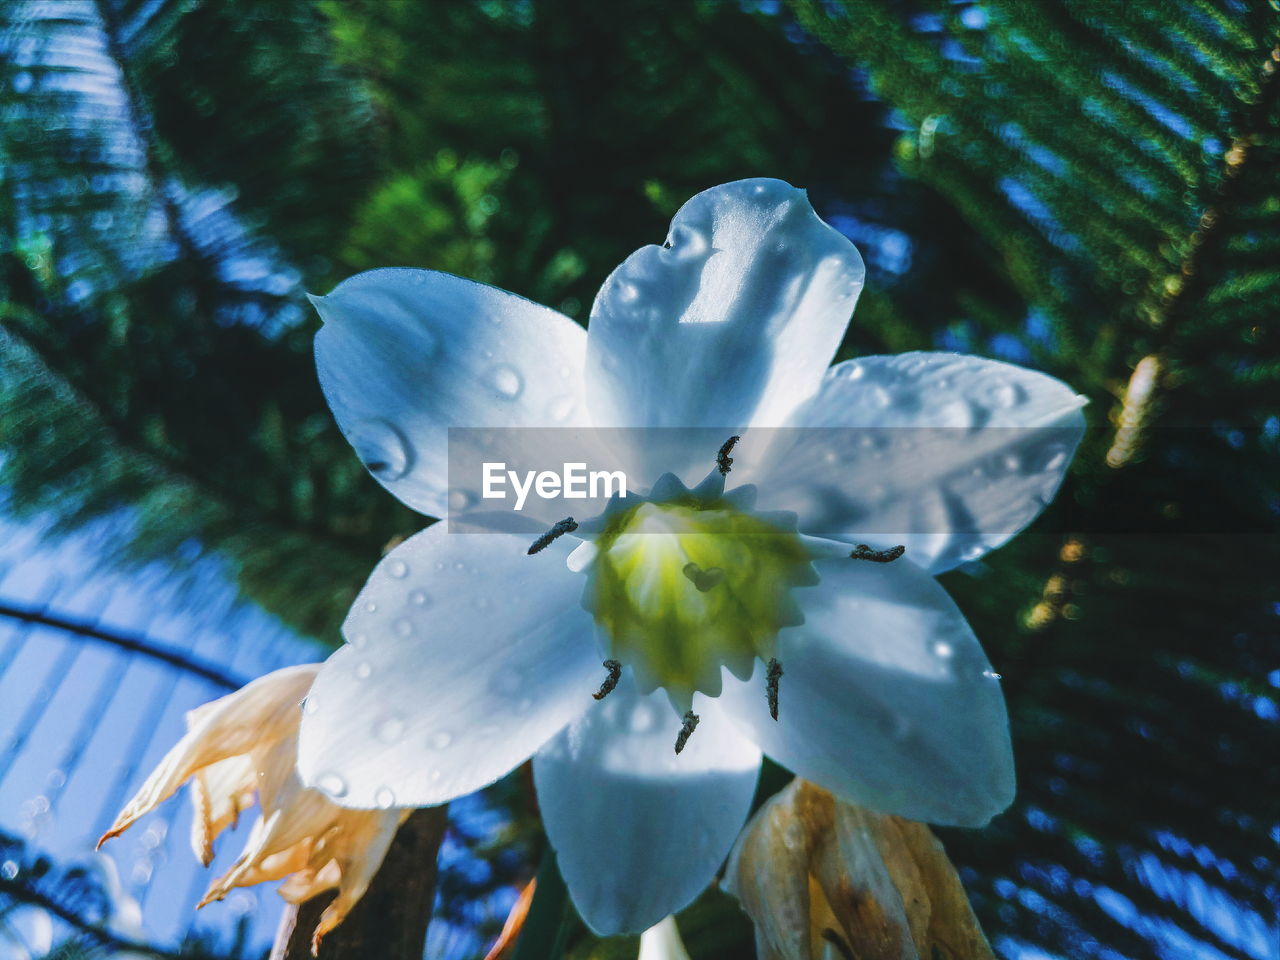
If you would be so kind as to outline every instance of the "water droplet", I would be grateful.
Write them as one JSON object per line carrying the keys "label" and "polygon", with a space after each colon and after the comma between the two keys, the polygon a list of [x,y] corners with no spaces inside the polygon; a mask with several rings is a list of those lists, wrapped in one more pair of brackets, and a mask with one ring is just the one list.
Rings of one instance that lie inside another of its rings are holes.
{"label": "water droplet", "polygon": [[414,630],[412,622],[406,618],[398,618],[393,624],[393,628],[397,635],[403,638],[411,636]]}
{"label": "water droplet", "polygon": [[394,807],[396,798],[393,789],[382,785],[375,793],[375,802],[380,809],[388,809]]}
{"label": "water droplet", "polygon": [[877,385],[868,390],[865,395],[865,402],[868,407],[874,409],[884,409],[890,406],[892,402],[892,398],[887,390],[882,387]]}
{"label": "water droplet", "polygon": [[414,590],[409,595],[409,600],[411,604],[420,607],[425,607],[429,605],[429,597],[423,590]]}
{"label": "water droplet", "polygon": [[990,402],[994,407],[1007,409],[1024,402],[1027,398],[1027,394],[1024,388],[1017,384],[1010,382],[1001,382],[990,389],[989,396]]}
{"label": "water droplet", "polygon": [[429,772],[428,778],[430,782],[435,783],[439,782],[442,778],[442,772],[438,769],[434,769]]}
{"label": "water droplet", "polygon": [[855,381],[861,379],[865,376],[866,372],[865,368],[860,364],[856,362],[849,362],[841,365],[840,370],[841,376],[846,379]]}
{"label": "water droplet", "polygon": [[1002,679],[1002,675],[993,671],[989,669],[983,671],[983,676],[997,681]]}
{"label": "water droplet", "polygon": [[655,727],[657,720],[654,710],[647,704],[641,703],[633,710],[630,720],[630,728],[632,732],[639,734],[648,732]]}
{"label": "water droplet", "polygon": [[444,750],[452,743],[453,739],[452,734],[446,731],[438,731],[430,736],[429,743],[432,749],[439,750]]}
{"label": "water droplet", "polygon": [[435,561],[434,567],[436,571],[444,571],[446,568],[446,563],[443,561]]}
{"label": "water droplet", "polygon": [[1039,469],[1043,471],[1050,471],[1055,470],[1061,467],[1067,459],[1067,454],[1062,448],[1054,446],[1050,448],[1045,454]]}
{"label": "water droplet", "polygon": [[552,419],[557,422],[562,422],[568,419],[572,414],[576,404],[575,398],[568,395],[563,395],[552,400],[549,406],[549,414]]}
{"label": "water droplet", "polygon": [[372,601],[365,602],[364,608],[367,613],[374,613],[378,610],[376,602]]}
{"label": "water droplet", "polygon": [[957,400],[944,405],[938,412],[938,422],[941,427],[971,429],[976,425],[974,410],[968,402],[961,400]]}
{"label": "water droplet", "polygon": [[339,775],[335,773],[328,773],[321,776],[318,781],[317,785],[321,791],[334,798],[340,798],[346,795],[348,788],[345,780]]}
{"label": "water droplet", "polygon": [[361,649],[367,646],[368,642],[368,638],[367,634],[361,633],[357,633],[349,638],[349,642],[352,647],[356,649]]}
{"label": "water droplet", "polygon": [[711,248],[707,237],[702,231],[686,225],[681,224],[673,227],[670,234],[669,242],[672,256],[677,259],[690,259],[704,256]]}
{"label": "water droplet", "polygon": [[954,648],[949,642],[943,641],[934,641],[931,645],[931,649],[934,655],[943,659],[948,659],[952,657],[954,653]]}
{"label": "water droplet", "polygon": [[474,504],[476,500],[472,492],[464,489],[456,488],[450,490],[447,496],[447,506],[450,511],[459,512],[466,510]]}
{"label": "water droplet", "polygon": [[371,418],[357,421],[348,432],[347,436],[358,456],[370,472],[383,481],[394,481],[404,476],[413,465],[412,448],[400,430],[386,419]]}
{"label": "water droplet", "polygon": [[1021,469],[1023,465],[1020,457],[1015,454],[1008,454],[1003,458],[1002,463],[1003,467],[1009,472],[1015,472]]}
{"label": "water droplet", "polygon": [[387,566],[387,571],[390,576],[398,579],[402,579],[408,575],[409,568],[406,562],[398,559],[390,561]]}
{"label": "water droplet", "polygon": [[519,373],[511,365],[503,364],[494,368],[490,375],[490,384],[502,397],[512,400],[518,397],[523,387],[523,381]]}
{"label": "water droplet", "polygon": [[303,713],[307,715],[314,715],[319,709],[319,702],[314,695],[308,695],[303,701]]}
{"label": "water droplet", "polygon": [[454,569],[458,571],[462,571],[466,570],[465,565],[462,561],[455,561],[453,565]]}
{"label": "water droplet", "polygon": [[367,661],[361,661],[354,667],[354,673],[357,679],[367,679],[373,674],[373,666]]}
{"label": "water droplet", "polygon": [[402,719],[393,716],[385,718],[378,723],[375,730],[377,738],[384,743],[390,744],[398,742],[404,735],[406,724]]}
{"label": "water droplet", "polygon": [[618,300],[622,303],[632,303],[639,299],[640,294],[639,290],[635,284],[625,280],[621,280],[616,283],[615,289]]}

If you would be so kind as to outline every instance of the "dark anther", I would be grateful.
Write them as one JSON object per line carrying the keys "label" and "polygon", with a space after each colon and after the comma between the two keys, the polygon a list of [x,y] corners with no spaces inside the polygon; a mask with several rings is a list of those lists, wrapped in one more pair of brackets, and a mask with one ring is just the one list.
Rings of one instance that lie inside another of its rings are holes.
{"label": "dark anther", "polygon": [[602,665],[608,669],[608,675],[602,684],[598,692],[592,695],[594,699],[601,700],[614,690],[620,678],[622,664],[618,661],[613,659],[604,660]]}
{"label": "dark anther", "polygon": [[678,754],[682,752],[689,738],[696,728],[700,720],[699,716],[690,710],[683,716],[683,725],[675,741],[675,753]]}
{"label": "dark anther", "polygon": [[690,561],[682,569],[683,573],[695,586],[701,592],[707,592],[722,581],[724,577],[724,572],[722,568],[714,567],[704,570],[695,562]]}
{"label": "dark anther", "polygon": [[734,461],[729,455],[737,442],[741,439],[737,434],[729,438],[721,447],[716,458],[716,463],[721,475],[727,475],[730,471],[732,465]]}
{"label": "dark anther", "polygon": [[779,661],[775,658],[769,660],[767,675],[767,700],[771,717],[776,721],[778,717],[778,701],[779,681],[783,674],[783,670]]}
{"label": "dark anther", "polygon": [[878,563],[889,563],[898,559],[905,553],[905,545],[899,545],[883,550],[876,550],[865,544],[858,544],[850,554],[850,558],[860,560],[866,560]]}
{"label": "dark anther", "polygon": [[551,529],[537,538],[529,548],[526,554],[531,555],[537,554],[563,535],[574,531],[579,527],[573,517],[568,517],[552,525]]}
{"label": "dark anther", "polygon": [[856,960],[855,955],[852,950],[842,937],[833,928],[825,928],[822,933],[822,938],[833,946],[838,952],[843,960]]}

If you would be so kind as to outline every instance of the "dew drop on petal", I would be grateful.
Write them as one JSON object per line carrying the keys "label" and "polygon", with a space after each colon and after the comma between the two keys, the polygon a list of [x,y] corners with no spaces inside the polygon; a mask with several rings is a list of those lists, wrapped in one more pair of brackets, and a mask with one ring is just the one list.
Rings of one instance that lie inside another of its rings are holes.
{"label": "dew drop on petal", "polygon": [[356,649],[361,649],[367,646],[368,642],[368,636],[364,633],[356,633],[350,637],[348,641],[351,646]]}
{"label": "dew drop on petal", "polygon": [[408,575],[409,569],[408,564],[398,558],[389,562],[387,566],[387,571],[390,576],[398,579],[402,579]]}
{"label": "dew drop on petal", "polygon": [[375,613],[377,610],[377,604],[373,601],[368,601],[364,606],[365,611],[368,613]]}
{"label": "dew drop on petal", "polygon": [[321,776],[317,781],[317,785],[321,791],[333,798],[340,798],[346,795],[348,789],[346,781],[339,775],[335,773],[328,773]]}
{"label": "dew drop on petal", "polygon": [[475,503],[475,497],[470,491],[458,488],[455,488],[450,490],[447,496],[447,506],[450,511],[459,512],[467,509]]}
{"label": "dew drop on petal", "polygon": [[615,291],[619,301],[623,303],[632,303],[639,299],[640,294],[638,288],[634,283],[620,279],[615,286]]}
{"label": "dew drop on petal", "polygon": [[314,715],[319,709],[319,702],[314,695],[309,694],[303,701],[303,713],[307,715]]}
{"label": "dew drop on petal", "polygon": [[504,398],[513,400],[519,396],[523,387],[523,381],[520,375],[511,365],[502,364],[495,367],[490,374],[489,381],[493,388]]}
{"label": "dew drop on petal", "polygon": [[1044,458],[1040,466],[1040,470],[1045,471],[1050,471],[1058,469],[1066,461],[1067,454],[1061,447],[1053,446],[1045,453]]}
{"label": "dew drop on petal", "polygon": [[983,676],[997,681],[1002,679],[1002,675],[989,669],[983,671]]}
{"label": "dew drop on petal", "polygon": [[382,809],[389,809],[395,805],[395,795],[393,789],[383,786],[376,791],[374,799],[378,807]]}
{"label": "dew drop on petal", "polygon": [[438,731],[430,736],[429,743],[432,749],[439,750],[444,750],[451,744],[453,739],[452,734],[446,731]]}
{"label": "dew drop on petal", "polygon": [[378,739],[384,743],[391,744],[398,742],[403,737],[406,726],[404,721],[397,717],[385,717],[377,724],[375,732]]}
{"label": "dew drop on petal", "polygon": [[402,638],[406,638],[412,635],[414,630],[412,622],[406,618],[399,618],[393,622],[393,628],[396,634]]}
{"label": "dew drop on petal", "polygon": [[428,776],[429,781],[433,783],[439,782],[442,778],[442,772],[438,769],[432,769]]}
{"label": "dew drop on petal", "polygon": [[892,398],[887,390],[880,386],[875,386],[865,394],[865,401],[867,406],[872,409],[884,409],[890,406],[892,402]]}
{"label": "dew drop on petal", "polygon": [[435,561],[434,567],[436,571],[441,571],[445,570],[447,565],[444,561]]}
{"label": "dew drop on petal", "polygon": [[863,378],[866,372],[864,367],[861,364],[854,362],[842,365],[840,369],[841,376],[848,380],[859,380]]}
{"label": "dew drop on petal", "polygon": [[952,428],[971,429],[976,426],[976,421],[973,408],[967,401],[957,400],[944,405],[938,412],[939,424],[944,427]]}
{"label": "dew drop on petal", "polygon": [[408,598],[411,604],[418,607],[425,607],[429,605],[429,597],[425,592],[419,589],[411,592]]}
{"label": "dew drop on petal", "polygon": [[348,438],[360,459],[371,473],[382,481],[394,481],[404,476],[412,466],[412,449],[402,432],[387,420],[379,418],[370,418],[357,421],[348,432]]}
{"label": "dew drop on petal", "polygon": [[549,414],[553,421],[558,422],[563,422],[567,420],[573,412],[575,405],[575,399],[571,396],[565,395],[556,398],[552,400],[549,406]]}
{"label": "dew drop on petal", "polygon": [[949,642],[943,641],[934,641],[931,645],[932,653],[937,657],[943,659],[948,659],[952,657],[954,653],[954,648]]}
{"label": "dew drop on petal", "polygon": [[1013,407],[1025,401],[1027,397],[1026,391],[1020,385],[1009,382],[1003,382],[994,386],[989,393],[990,402],[994,407],[1006,409]]}
{"label": "dew drop on petal", "polygon": [[354,667],[354,673],[357,679],[367,679],[372,675],[373,671],[372,665],[367,661],[361,661]]}
{"label": "dew drop on petal", "polygon": [[657,721],[654,710],[647,704],[641,703],[634,708],[630,720],[630,728],[633,733],[642,734],[653,729]]}

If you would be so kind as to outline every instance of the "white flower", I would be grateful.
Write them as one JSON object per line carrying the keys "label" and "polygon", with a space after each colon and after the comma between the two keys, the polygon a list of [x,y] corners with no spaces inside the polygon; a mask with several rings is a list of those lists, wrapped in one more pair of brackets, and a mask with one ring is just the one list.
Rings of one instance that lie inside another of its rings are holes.
{"label": "white flower", "polygon": [[276,670],[227,695],[187,713],[187,732],[158,765],[97,845],[118,835],[189,781],[194,813],[191,838],[194,855],[206,866],[213,860],[213,840],[257,800],[261,810],[240,856],[226,874],[213,881],[199,906],[224,898],[234,888],[283,879],[279,893],[294,904],[336,887],[339,894],[323,911],[313,935],[313,953],[326,933],[335,928],[364,894],[408,809],[354,810],[336,805],[321,791],[304,786],[296,774],[297,736],[304,701],[321,665],[309,664]]}
{"label": "white flower", "polygon": [[[712,879],[748,814],[762,753],[863,807],[926,821],[976,827],[1009,805],[1015,789],[1003,693],[975,636],[933,575],[999,546],[1034,517],[1055,492],[1083,428],[1080,399],[1062,383],[1042,374],[975,357],[923,353],[848,361],[828,370],[863,282],[862,259],[847,240],[816,217],[802,192],[776,180],[748,180],[707,190],[677,212],[666,245],[642,247],[609,277],[594,304],[588,333],[560,314],[494,288],[435,272],[388,268],[357,275],[315,303],[325,322],[315,341],[320,381],[341,428],[376,478],[403,502],[427,515],[444,516],[449,501],[446,436],[449,427],[628,426],[705,427],[741,433],[728,493],[706,441],[633,450],[629,463],[652,488],[575,531],[589,542],[566,564],[575,537],[565,535],[537,556],[527,556],[530,538],[429,528],[396,547],[375,569],[344,624],[347,644],[324,664],[302,726],[298,766],[305,780],[352,807],[437,804],[486,786],[531,756],[544,822],[572,897],[586,922],[599,933],[642,931],[691,901]],[[906,544],[906,556],[887,564],[849,558],[853,543]],[[601,659],[618,662],[621,682],[599,703],[591,698],[607,675]],[[689,709],[701,720],[681,753],[672,748]],[[775,720],[766,693],[772,660],[782,667]],[[769,426],[824,428],[761,433]]]}

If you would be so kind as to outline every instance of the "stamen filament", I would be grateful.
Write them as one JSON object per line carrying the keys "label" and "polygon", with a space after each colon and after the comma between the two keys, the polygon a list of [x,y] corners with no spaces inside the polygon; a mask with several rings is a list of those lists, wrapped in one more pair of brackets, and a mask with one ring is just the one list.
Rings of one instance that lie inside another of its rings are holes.
{"label": "stamen filament", "polygon": [[621,675],[622,664],[616,659],[606,659],[602,664],[609,671],[598,692],[592,695],[597,701],[601,700],[615,689]]}
{"label": "stamen filament", "polygon": [[858,544],[850,554],[850,559],[865,560],[878,563],[890,563],[900,558],[905,552],[905,545],[899,545],[882,550],[876,550],[865,544]]}
{"label": "stamen filament", "polygon": [[683,725],[675,741],[675,754],[681,753],[690,737],[699,723],[700,717],[691,710],[683,716]]}
{"label": "stamen filament", "polygon": [[779,681],[784,672],[778,659],[774,658],[768,662],[767,685],[767,700],[771,717],[777,722],[778,716],[778,701]]}
{"label": "stamen filament", "polygon": [[531,556],[540,552],[560,537],[579,528],[573,517],[567,517],[553,525],[549,531],[539,536],[528,549],[527,554]]}

